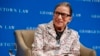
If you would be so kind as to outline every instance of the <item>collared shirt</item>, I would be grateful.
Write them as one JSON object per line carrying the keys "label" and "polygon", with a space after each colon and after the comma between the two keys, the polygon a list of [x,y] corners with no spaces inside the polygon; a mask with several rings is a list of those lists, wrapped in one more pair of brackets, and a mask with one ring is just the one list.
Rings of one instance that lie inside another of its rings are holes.
{"label": "collared shirt", "polygon": [[68,29],[68,27],[66,27],[60,39],[60,41],[57,41],[56,38],[57,34],[56,36],[56,32],[53,25],[53,24],[52,20],[50,23],[42,24],[41,23],[35,32],[34,43],[33,41],[32,48],[33,46],[32,51],[33,56],[66,56],[64,55],[73,56],[79,56],[80,54],[80,45],[78,32],[72,29]]}

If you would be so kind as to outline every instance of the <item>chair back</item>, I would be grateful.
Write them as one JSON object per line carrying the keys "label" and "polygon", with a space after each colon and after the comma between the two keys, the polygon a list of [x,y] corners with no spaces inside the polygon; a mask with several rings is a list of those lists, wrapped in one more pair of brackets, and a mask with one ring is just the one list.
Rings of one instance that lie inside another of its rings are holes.
{"label": "chair back", "polygon": [[80,44],[80,56],[96,56],[96,54],[95,50],[88,48],[82,44]]}
{"label": "chair back", "polygon": [[32,44],[34,40],[34,30],[16,30],[15,33],[15,39],[17,46],[17,51],[16,56],[31,56]]}

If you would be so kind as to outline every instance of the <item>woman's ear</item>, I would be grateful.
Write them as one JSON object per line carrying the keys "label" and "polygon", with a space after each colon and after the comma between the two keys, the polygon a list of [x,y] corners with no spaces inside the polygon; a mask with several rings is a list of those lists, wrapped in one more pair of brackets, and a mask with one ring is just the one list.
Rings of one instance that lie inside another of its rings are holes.
{"label": "woman's ear", "polygon": [[73,21],[72,20],[72,17],[69,17],[69,22]]}

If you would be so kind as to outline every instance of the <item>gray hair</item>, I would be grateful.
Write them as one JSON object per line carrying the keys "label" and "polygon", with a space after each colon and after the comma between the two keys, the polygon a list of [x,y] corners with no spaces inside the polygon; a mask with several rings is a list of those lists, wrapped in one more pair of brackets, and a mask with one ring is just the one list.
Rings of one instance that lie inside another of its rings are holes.
{"label": "gray hair", "polygon": [[70,15],[72,16],[72,10],[71,5],[67,2],[62,2],[58,4],[57,4],[54,10],[55,13],[56,8],[60,6],[64,6],[69,7],[70,11]]}

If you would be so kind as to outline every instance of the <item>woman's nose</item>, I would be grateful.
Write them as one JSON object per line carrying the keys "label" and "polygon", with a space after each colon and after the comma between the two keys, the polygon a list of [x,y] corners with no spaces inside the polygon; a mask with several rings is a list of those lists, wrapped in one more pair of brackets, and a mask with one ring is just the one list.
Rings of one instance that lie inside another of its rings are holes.
{"label": "woman's nose", "polygon": [[62,17],[60,13],[58,16],[58,19],[62,19]]}

